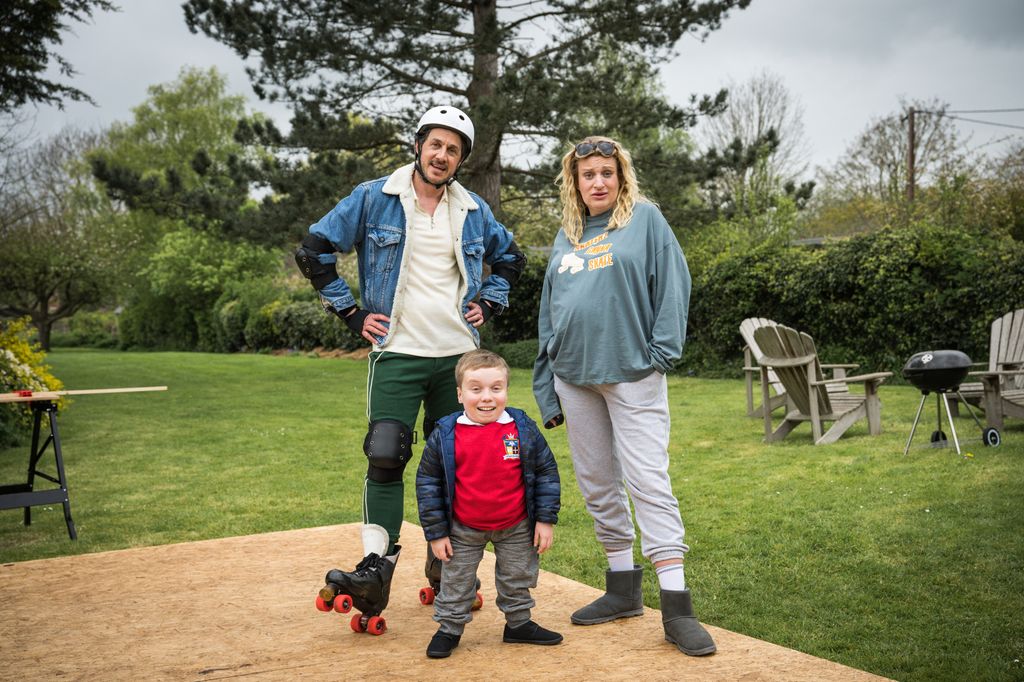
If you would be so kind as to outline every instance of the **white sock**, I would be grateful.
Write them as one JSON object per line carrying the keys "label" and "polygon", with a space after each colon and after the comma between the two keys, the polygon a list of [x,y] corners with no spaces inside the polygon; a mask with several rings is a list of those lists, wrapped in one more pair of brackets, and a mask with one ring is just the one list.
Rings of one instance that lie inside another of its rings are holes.
{"label": "white sock", "polygon": [[633,554],[632,546],[628,549],[611,552],[606,551],[606,554],[609,566],[609,570],[614,571],[628,571],[634,569]]}
{"label": "white sock", "polygon": [[685,576],[683,564],[679,563],[673,563],[664,565],[655,569],[659,582],[660,588],[664,590],[675,591],[681,591],[685,590]]}

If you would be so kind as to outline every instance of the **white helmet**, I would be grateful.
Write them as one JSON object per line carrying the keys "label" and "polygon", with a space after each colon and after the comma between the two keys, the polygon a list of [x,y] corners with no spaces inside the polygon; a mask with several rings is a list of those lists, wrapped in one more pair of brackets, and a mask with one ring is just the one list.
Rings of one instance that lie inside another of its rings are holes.
{"label": "white helmet", "polygon": [[432,107],[421,116],[416,128],[417,140],[426,129],[440,127],[448,129],[460,134],[465,143],[466,149],[462,157],[463,162],[472,151],[474,140],[474,126],[469,116],[456,107],[448,105]]}

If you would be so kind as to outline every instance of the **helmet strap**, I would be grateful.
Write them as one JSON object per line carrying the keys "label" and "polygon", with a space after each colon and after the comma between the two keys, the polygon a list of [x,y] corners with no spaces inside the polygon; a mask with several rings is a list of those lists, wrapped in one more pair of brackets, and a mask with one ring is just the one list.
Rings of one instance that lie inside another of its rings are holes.
{"label": "helmet strap", "polygon": [[421,160],[422,148],[421,140],[417,140],[414,166],[417,173],[419,174],[423,181],[437,189],[441,189],[451,185],[456,179],[457,174],[462,164],[461,159],[455,171],[446,181],[440,183],[436,183],[428,179],[423,169]]}

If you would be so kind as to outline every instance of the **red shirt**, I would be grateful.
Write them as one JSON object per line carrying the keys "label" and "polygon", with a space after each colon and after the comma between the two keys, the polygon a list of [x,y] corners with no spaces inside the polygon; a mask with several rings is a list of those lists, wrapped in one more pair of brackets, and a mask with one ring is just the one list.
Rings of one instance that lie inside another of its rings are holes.
{"label": "red shirt", "polygon": [[500,530],[510,528],[526,518],[525,494],[520,457],[519,435],[515,422],[501,423],[496,421],[485,425],[457,423],[455,427],[455,454],[456,470],[453,515],[461,524],[480,530]]}

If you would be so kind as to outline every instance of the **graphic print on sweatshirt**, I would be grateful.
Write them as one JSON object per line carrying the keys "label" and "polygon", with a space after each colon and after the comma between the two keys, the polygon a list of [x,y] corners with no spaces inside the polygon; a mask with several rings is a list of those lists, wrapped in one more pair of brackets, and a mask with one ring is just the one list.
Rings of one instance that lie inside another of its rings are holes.
{"label": "graphic print on sweatshirt", "polygon": [[[568,270],[570,275],[574,275],[583,270],[593,271],[614,265],[612,249],[614,243],[600,243],[608,238],[609,233],[605,232],[581,244],[572,252],[565,254],[562,258],[557,272],[561,274]],[[576,253],[580,252],[588,258],[586,260]]]}

